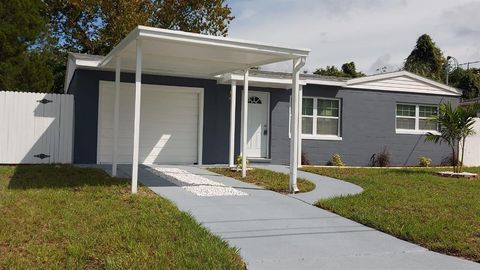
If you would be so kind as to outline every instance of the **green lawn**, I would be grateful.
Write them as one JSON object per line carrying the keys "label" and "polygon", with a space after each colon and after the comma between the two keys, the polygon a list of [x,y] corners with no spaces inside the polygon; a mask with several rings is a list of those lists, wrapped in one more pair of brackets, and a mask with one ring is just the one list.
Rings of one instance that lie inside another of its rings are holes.
{"label": "green lawn", "polygon": [[0,166],[0,269],[124,269],[244,269],[244,265],[236,249],[229,247],[226,242],[211,234],[196,222],[187,214],[178,210],[172,203],[152,193],[145,187],[140,186],[138,195],[131,195],[129,183],[124,179],[114,179],[97,169],[86,169],[63,165],[32,165],[30,166]]}
{"label": "green lawn", "polygon": [[[233,171],[228,168],[224,168],[216,167],[214,168],[209,168],[210,171],[236,179],[244,182],[251,183],[264,188],[284,194],[289,193],[289,176],[285,174],[257,168],[247,171],[247,177],[242,179],[241,172]],[[315,188],[315,184],[307,180],[299,178],[297,184],[300,192],[307,192],[312,190]]]}
{"label": "green lawn", "polygon": [[[439,177],[431,173],[434,169],[422,169],[418,168],[398,169],[345,168],[304,167],[303,170],[344,180],[358,185],[365,189],[361,194],[317,201],[317,206],[330,210],[343,216],[409,241],[416,243],[435,251],[467,258],[479,262],[480,254],[480,178],[471,180]],[[468,168],[467,171],[480,173],[480,168]]]}

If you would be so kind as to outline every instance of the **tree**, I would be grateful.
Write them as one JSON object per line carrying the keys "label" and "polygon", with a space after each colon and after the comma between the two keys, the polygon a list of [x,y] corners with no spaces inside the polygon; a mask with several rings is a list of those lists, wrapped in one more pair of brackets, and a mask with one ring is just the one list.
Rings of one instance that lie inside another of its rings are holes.
{"label": "tree", "polygon": [[480,70],[476,69],[470,69],[466,70],[461,68],[456,68],[449,76],[449,81],[451,85],[455,87],[463,90],[462,98],[468,99],[475,98],[480,96]]}
{"label": "tree", "polygon": [[53,83],[53,75],[48,65],[46,56],[41,53],[42,49],[42,42],[45,38],[47,21],[41,14],[43,4],[41,0],[0,0],[0,17],[3,21],[0,25],[0,90],[47,92],[51,90]]}
{"label": "tree", "polygon": [[84,53],[105,55],[137,25],[144,25],[176,30],[214,35],[226,36],[228,32],[228,25],[233,18],[230,7],[225,4],[225,0],[166,0],[162,1],[150,0],[52,0],[45,0],[45,13],[49,16],[51,23],[51,31],[58,42],[58,46],[65,50]]}
{"label": "tree", "polygon": [[365,76],[365,74],[359,71],[356,71],[356,67],[354,62],[352,61],[353,62],[345,63],[343,64],[341,68],[342,68],[342,72],[349,77],[354,78],[361,77]]}
{"label": "tree", "polygon": [[428,34],[422,34],[417,40],[415,47],[407,58],[404,67],[404,69],[411,72],[434,80],[441,81],[444,76],[444,69],[446,61],[441,50],[437,47],[435,43],[432,39]]}
{"label": "tree", "polygon": [[328,66],[325,68],[320,68],[315,71],[314,74],[326,76],[342,77],[353,78],[362,77],[366,75],[360,71],[356,71],[356,67],[354,62],[350,62],[348,63],[344,63],[341,68],[341,70],[334,66]]}
{"label": "tree", "polygon": [[[462,171],[463,165],[464,151],[465,141],[467,137],[475,134],[473,127],[475,121],[474,118],[479,108],[478,106],[467,106],[465,107],[459,106],[454,109],[450,103],[442,103],[439,108],[439,114],[430,120],[440,124],[440,129],[439,134],[429,132],[424,139],[435,143],[440,143],[444,142],[448,144],[452,151],[452,161],[453,171],[457,173]],[[460,150],[456,150],[461,144],[461,156],[459,156]]]}

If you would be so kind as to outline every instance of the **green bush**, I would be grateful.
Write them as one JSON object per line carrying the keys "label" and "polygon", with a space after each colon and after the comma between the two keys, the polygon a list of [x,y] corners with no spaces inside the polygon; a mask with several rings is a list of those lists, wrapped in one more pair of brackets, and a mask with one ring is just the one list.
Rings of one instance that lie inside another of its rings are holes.
{"label": "green bush", "polygon": [[[242,155],[238,155],[240,156],[237,156],[236,161],[236,167],[237,169],[241,169],[242,167],[242,157],[243,159]],[[248,158],[247,157],[246,164],[247,169],[250,165]]]}
{"label": "green bush", "polygon": [[424,167],[429,167],[432,161],[430,158],[423,156],[419,158],[419,166]]}
{"label": "green bush", "polygon": [[345,164],[342,159],[340,155],[336,153],[332,155],[331,159],[330,164],[334,166],[345,166]]}

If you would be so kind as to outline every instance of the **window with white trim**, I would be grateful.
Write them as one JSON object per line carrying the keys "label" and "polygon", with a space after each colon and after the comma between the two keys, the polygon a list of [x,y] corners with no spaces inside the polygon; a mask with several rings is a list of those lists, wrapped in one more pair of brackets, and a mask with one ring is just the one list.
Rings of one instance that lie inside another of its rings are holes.
{"label": "window with white trim", "polygon": [[434,118],[438,113],[438,106],[434,105],[428,105],[406,104],[396,104],[396,131],[399,133],[405,132],[406,133],[424,133],[432,131],[438,131],[438,124],[430,119]]}
{"label": "window with white trim", "polygon": [[340,137],[340,99],[332,99],[308,97],[304,97],[302,101],[302,135],[306,135],[303,137],[327,137],[331,136]]}

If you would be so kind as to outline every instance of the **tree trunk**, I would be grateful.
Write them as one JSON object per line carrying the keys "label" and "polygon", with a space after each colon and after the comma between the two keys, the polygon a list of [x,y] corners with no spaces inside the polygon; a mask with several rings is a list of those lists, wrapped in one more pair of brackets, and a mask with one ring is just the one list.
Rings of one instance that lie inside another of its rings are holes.
{"label": "tree trunk", "polygon": [[457,165],[456,158],[455,147],[456,146],[452,145],[452,158],[451,156],[452,160],[453,172],[457,172],[456,167],[456,163]]}

